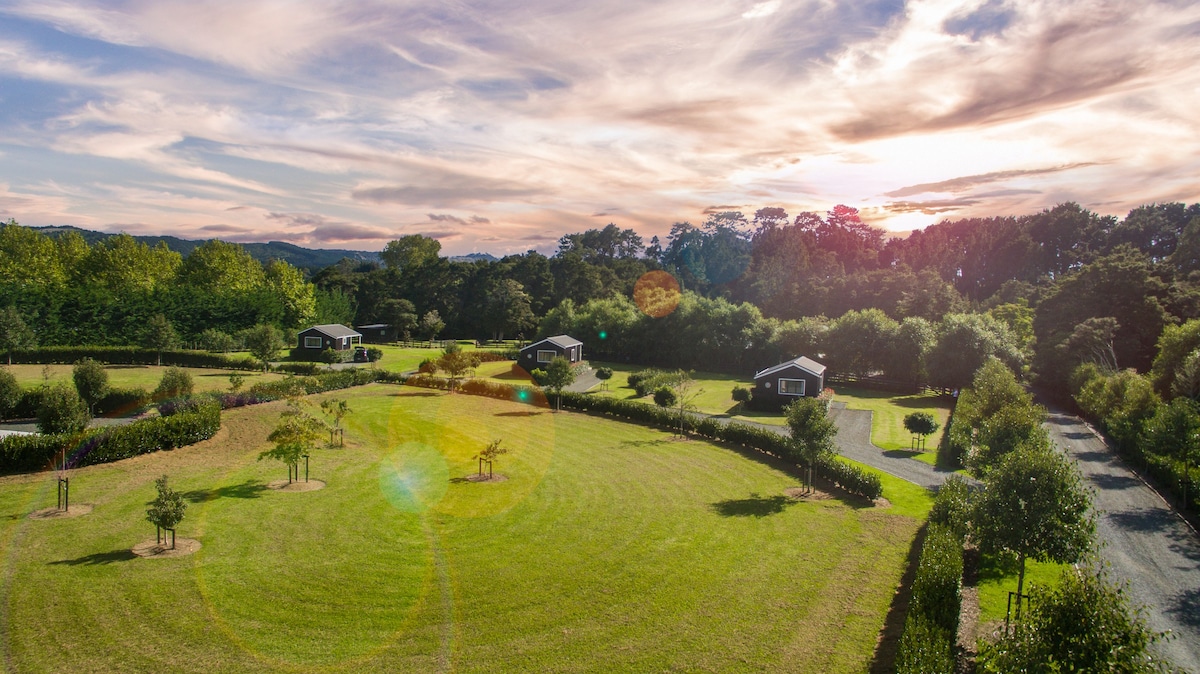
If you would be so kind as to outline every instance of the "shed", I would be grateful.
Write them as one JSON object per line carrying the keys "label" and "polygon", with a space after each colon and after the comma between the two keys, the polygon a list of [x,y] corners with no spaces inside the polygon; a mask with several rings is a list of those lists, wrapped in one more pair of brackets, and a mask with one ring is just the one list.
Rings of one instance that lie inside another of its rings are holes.
{"label": "shed", "polygon": [[362,334],[341,324],[328,324],[315,326],[300,332],[298,336],[298,350],[304,353],[317,354],[327,349],[338,351],[349,350],[362,343]]}
{"label": "shed", "polygon": [[825,366],[809,358],[801,356],[758,372],[754,375],[755,384],[752,399],[761,404],[783,406],[798,397],[818,397],[824,388]]}
{"label": "shed", "polygon": [[395,330],[390,324],[381,324],[360,325],[355,328],[361,335],[361,341],[364,343],[373,343],[377,344],[397,341],[398,337]]}
{"label": "shed", "polygon": [[577,364],[582,361],[582,342],[567,335],[552,336],[533,343],[520,350],[518,362],[527,372],[539,367],[543,367],[556,357],[561,356],[565,358],[573,365]]}

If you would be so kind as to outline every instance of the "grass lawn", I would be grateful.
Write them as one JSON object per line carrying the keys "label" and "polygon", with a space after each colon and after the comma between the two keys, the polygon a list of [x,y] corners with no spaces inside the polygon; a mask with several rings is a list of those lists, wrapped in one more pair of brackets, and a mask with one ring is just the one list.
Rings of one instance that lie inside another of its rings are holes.
{"label": "grass lawn", "polygon": [[[167,367],[133,365],[106,365],[110,386],[121,388],[139,387],[152,392],[158,385]],[[37,365],[16,364],[9,366],[0,364],[0,369],[5,369],[12,373],[23,388],[30,388],[40,385],[48,374],[50,382],[64,382],[72,385],[72,365]],[[229,389],[229,375],[233,370],[206,368],[181,368],[191,374],[197,392],[203,392]],[[282,378],[281,374],[244,371],[237,371],[245,377],[244,389],[260,381],[267,381]]]}
{"label": "grass lawn", "polygon": [[[444,352],[440,346],[436,348],[418,347],[406,347],[382,344],[363,344],[369,348],[380,348],[383,352],[383,356],[376,366],[385,370],[395,372],[403,372],[416,370],[422,361],[428,358],[436,359]],[[467,342],[459,342],[462,349],[466,351],[475,350],[474,344]],[[495,350],[503,347],[497,346],[483,346],[480,350]]]}
{"label": "grass lawn", "polygon": [[[981,562],[978,585],[980,610],[980,624],[1005,620],[1009,592],[1017,592],[1018,572],[1014,563],[1012,569],[1005,568],[990,557],[984,557]],[[1045,563],[1029,560],[1026,564],[1024,592],[1028,594],[1057,586],[1062,571],[1069,566],[1050,562]]]}
{"label": "grass lawn", "polygon": [[928,456],[932,463],[953,403],[951,399],[931,393],[907,395],[845,386],[835,386],[835,401],[845,402],[849,409],[864,409],[873,411],[872,443],[886,450],[910,450],[912,434],[904,428],[903,419],[907,414],[920,411],[932,413],[939,423],[939,429],[927,438],[926,444]]}
{"label": "grass lawn", "polygon": [[[53,474],[0,477],[0,595],[6,666],[16,671],[294,671],[333,667],[343,671],[780,671],[865,672],[925,506],[910,485],[884,483],[891,509],[832,500],[793,503],[782,495],[797,480],[730,450],[699,441],[675,441],[667,432],[566,412],[557,414],[504,401],[377,384],[337,393],[350,401],[345,450],[315,450],[310,471],[328,485],[319,491],[287,493],[264,488],[287,473],[282,463],[255,461],[282,409],[279,403],[229,411],[217,436],[200,445],[72,471],[72,503],[94,505],[90,515],[68,519],[30,520],[25,515],[55,502]],[[157,476],[166,473],[191,503],[178,535],[201,540],[199,552],[176,559],[135,559],[128,549],[153,534],[143,515]],[[475,483],[463,479],[477,470],[473,455],[497,437],[511,450],[495,464],[503,482]]]}

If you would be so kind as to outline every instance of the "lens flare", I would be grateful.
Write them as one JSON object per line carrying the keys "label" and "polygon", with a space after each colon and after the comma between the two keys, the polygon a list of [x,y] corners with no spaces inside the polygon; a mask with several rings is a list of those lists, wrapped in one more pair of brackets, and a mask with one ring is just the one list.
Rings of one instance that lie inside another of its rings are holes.
{"label": "lens flare", "polygon": [[646,315],[653,318],[661,318],[667,316],[677,308],[682,295],[679,284],[673,276],[665,271],[655,270],[642,275],[635,284],[634,293],[634,301],[638,308]]}

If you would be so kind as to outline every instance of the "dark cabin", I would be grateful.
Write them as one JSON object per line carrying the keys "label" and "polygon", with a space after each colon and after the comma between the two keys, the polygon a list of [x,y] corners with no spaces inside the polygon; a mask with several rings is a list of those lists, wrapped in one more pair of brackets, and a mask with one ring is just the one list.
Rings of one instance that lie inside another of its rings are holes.
{"label": "dark cabin", "polygon": [[364,343],[380,344],[393,342],[398,340],[397,331],[388,324],[371,324],[369,325],[362,325],[355,328],[361,335],[361,341]]}
{"label": "dark cabin", "polygon": [[318,354],[326,349],[331,349],[337,351],[349,350],[360,344],[362,340],[363,335],[341,324],[330,324],[328,325],[318,325],[300,332],[298,336],[298,350],[303,353]]}
{"label": "dark cabin", "polygon": [[520,350],[518,364],[528,372],[538,368],[543,368],[554,358],[560,356],[566,358],[573,366],[582,361],[582,345],[580,341],[566,335],[549,337],[529,345]]}
{"label": "dark cabin", "polygon": [[801,356],[761,371],[754,375],[755,384],[752,397],[756,404],[765,407],[782,407],[798,397],[818,397],[824,388],[825,366],[809,358]]}

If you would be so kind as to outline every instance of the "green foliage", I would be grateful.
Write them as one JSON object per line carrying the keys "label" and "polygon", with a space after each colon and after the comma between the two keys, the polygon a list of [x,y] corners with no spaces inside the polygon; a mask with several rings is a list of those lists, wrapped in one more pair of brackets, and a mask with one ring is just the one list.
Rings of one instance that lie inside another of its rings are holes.
{"label": "green foliage", "polygon": [[107,415],[112,414],[120,416],[130,414],[146,406],[152,399],[151,394],[144,389],[139,387],[119,388],[109,387],[104,396],[97,403],[94,410],[95,415]]}
{"label": "green foliage", "polygon": [[330,348],[326,348],[320,352],[319,356],[320,362],[328,364],[334,364],[346,362],[350,359],[352,352],[348,350],[337,350]]}
{"label": "green foliage", "polygon": [[961,601],[961,585],[963,570],[963,549],[961,539],[949,528],[936,524],[929,524],[913,584],[909,611],[921,614],[927,619],[950,634],[957,634]]}
{"label": "green foliage", "polygon": [[438,258],[441,247],[440,242],[435,239],[418,234],[401,236],[398,240],[389,241],[379,256],[390,269],[404,269],[412,267],[418,267],[435,262]]}
{"label": "green foliage", "polygon": [[[20,313],[15,307],[10,305],[0,310],[0,350],[4,351],[8,359],[8,364],[12,364],[12,354],[14,350],[30,348],[36,343],[34,333],[26,324]],[[11,227],[4,227],[0,233],[7,231]]]}
{"label": "green foliage", "polygon": [[953,651],[954,635],[939,627],[921,613],[910,612],[905,621],[903,632],[899,641],[896,658],[896,674],[952,674],[955,670],[955,659]]}
{"label": "green foliage", "polygon": [[367,350],[368,361],[373,363],[382,360],[384,353],[382,349],[375,347],[368,347]]}
{"label": "green foliage", "polygon": [[960,475],[955,474],[948,477],[939,488],[929,515],[929,523],[942,526],[952,531],[960,541],[964,539],[968,531],[971,512],[970,489],[966,482]]}
{"label": "green foliage", "polygon": [[194,390],[194,384],[191,374],[182,368],[171,366],[165,370],[159,384],[151,396],[157,401],[165,401],[191,395]]}
{"label": "green foliage", "polygon": [[445,328],[445,323],[436,310],[429,310],[422,318],[418,326],[418,330],[423,337],[431,341],[435,339],[440,332]]}
{"label": "green foliage", "polygon": [[292,329],[310,323],[316,312],[316,303],[313,286],[304,279],[303,272],[285,261],[276,259],[269,262],[265,268],[266,284],[281,309],[281,324]]}
{"label": "green foliage", "polygon": [[1088,369],[1077,372],[1073,379],[1080,387],[1074,398],[1086,415],[1097,421],[1101,428],[1124,450],[1136,446],[1146,427],[1160,405],[1160,400],[1148,378],[1132,370],[1124,370],[1107,376],[1097,370]]}
{"label": "green foliage", "polygon": [[545,369],[546,374],[544,386],[555,392],[560,392],[575,381],[577,373],[569,361],[565,357],[557,356],[548,363]]}
{"label": "green foliage", "polygon": [[903,421],[905,429],[914,434],[925,436],[930,435],[937,431],[940,426],[934,416],[927,412],[914,412],[905,416]]}
{"label": "green foliage", "polygon": [[1022,441],[1040,438],[1045,432],[1039,429],[1045,413],[1043,408],[1034,404],[1031,397],[1018,382],[1012,370],[996,359],[989,359],[975,374],[971,388],[960,391],[951,422],[946,433],[946,449],[956,461],[963,460],[978,474],[984,473],[1002,456]]}
{"label": "green foliage", "polygon": [[289,466],[289,484],[292,480],[292,473],[301,459],[312,450],[318,440],[322,437],[324,425],[307,411],[305,403],[301,399],[293,398],[288,400],[288,406],[282,413],[278,424],[268,437],[275,447],[260,453],[258,460],[266,458],[278,460]]}
{"label": "green foliage", "polygon": [[211,293],[243,293],[261,289],[266,281],[262,265],[240,245],[212,239],[194,248],[182,262],[178,275],[178,282]]}
{"label": "green foliage", "polygon": [[1047,445],[1031,446],[1026,445],[1004,456],[997,467],[988,475],[982,491],[975,500],[972,516],[973,534],[984,554],[1009,554],[1015,556],[1020,567],[1017,592],[1023,592],[1025,559],[1071,563],[1080,561],[1094,542],[1095,522],[1091,510],[1091,500],[1076,469],[1059,453]]}
{"label": "green foliage", "polygon": [[1191,319],[1180,325],[1166,325],[1157,340],[1156,349],[1157,354],[1154,359],[1150,375],[1157,391],[1164,396],[1171,393],[1176,375],[1193,352],[1200,348],[1200,319]]}
{"label": "green foliage", "polygon": [[937,327],[937,342],[929,352],[927,365],[930,383],[936,386],[959,388],[970,385],[977,371],[993,359],[997,359],[1013,371],[1019,371],[1023,364],[1023,357],[1015,339],[1004,324],[989,316],[976,314],[953,314],[945,317]]}
{"label": "green foliage", "polygon": [[245,375],[236,372],[229,375],[230,391],[236,393],[245,385]]}
{"label": "green foliage", "polygon": [[595,376],[602,381],[607,381],[612,378],[613,374],[613,370],[608,367],[600,367],[595,369]]}
{"label": "green foliage", "polygon": [[735,386],[731,392],[731,398],[736,402],[744,404],[750,402],[752,395],[751,389],[740,386]]}
{"label": "green foliage", "polygon": [[158,527],[164,529],[173,530],[183,520],[187,505],[182,496],[168,485],[168,477],[164,474],[155,481],[157,495],[151,506],[146,512],[146,520]]}
{"label": "green foliage", "polygon": [[259,324],[245,333],[245,340],[247,348],[252,356],[262,363],[263,371],[266,371],[271,360],[275,359],[279,352],[285,345],[282,335],[272,324]]}
{"label": "green foliage", "polygon": [[204,349],[214,353],[226,353],[235,350],[237,345],[235,339],[230,335],[218,329],[212,328],[208,328],[198,337],[199,345]]}
{"label": "green foliage", "polygon": [[660,407],[665,408],[670,408],[676,403],[677,397],[674,389],[667,385],[663,385],[655,389],[653,395],[654,403]]}
{"label": "green foliage", "polygon": [[627,383],[634,388],[639,398],[650,395],[662,387],[675,387],[687,374],[683,370],[665,371],[653,368],[630,373],[627,379]]}
{"label": "green foliage", "polygon": [[794,454],[807,464],[811,464],[824,455],[831,455],[836,453],[835,437],[837,433],[837,427],[828,417],[825,405],[814,398],[800,397],[786,407],[786,421],[791,433]]}
{"label": "green foliage", "polygon": [[0,419],[5,419],[10,418],[20,402],[22,397],[22,390],[15,377],[12,373],[5,369],[0,369]]}
{"label": "green foliage", "polygon": [[145,347],[160,353],[169,350],[177,348],[179,340],[176,330],[164,314],[155,314],[146,324],[142,342]]}
{"label": "green foliage", "polygon": [[1086,569],[1065,569],[1060,583],[1052,589],[1039,594],[1024,617],[1010,633],[983,647],[977,661],[981,671],[1002,674],[1013,672],[1101,672],[1146,673],[1167,671],[1166,664],[1155,659],[1150,652],[1151,645],[1162,637],[1147,629],[1143,612],[1130,606],[1129,598],[1122,588],[1109,582],[1100,571]]}
{"label": "green foliage", "polygon": [[75,388],[81,398],[89,409],[89,413],[94,414],[96,405],[107,393],[109,388],[108,375],[103,365],[90,358],[84,358],[74,364],[72,374]]}
{"label": "green foliage", "polygon": [[37,424],[39,431],[44,434],[75,434],[85,429],[91,419],[87,406],[75,389],[60,383],[44,388],[37,412]]}
{"label": "green foliage", "polygon": [[84,358],[91,358],[105,364],[116,365],[157,365],[161,354],[161,364],[190,367],[254,370],[260,368],[259,363],[246,357],[182,350],[158,352],[140,347],[68,346],[47,346],[14,353],[13,361],[18,363],[35,364],[53,363],[68,364]]}
{"label": "green foliage", "polygon": [[457,342],[450,341],[437,361],[437,369],[446,373],[451,381],[451,388],[454,388],[461,379],[478,366],[479,362],[472,353],[463,350]]}
{"label": "green foliage", "polygon": [[899,331],[899,324],[879,309],[868,309],[861,311],[849,311],[832,321],[824,338],[827,364],[831,370],[863,376],[877,370],[882,370],[886,364],[886,355],[892,349]]}

